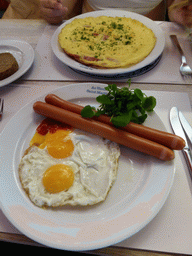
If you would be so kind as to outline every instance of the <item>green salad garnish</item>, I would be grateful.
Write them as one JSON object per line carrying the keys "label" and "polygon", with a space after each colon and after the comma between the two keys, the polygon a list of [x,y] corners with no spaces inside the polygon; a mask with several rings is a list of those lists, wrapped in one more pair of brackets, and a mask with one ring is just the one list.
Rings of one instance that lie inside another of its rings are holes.
{"label": "green salad garnish", "polygon": [[135,89],[131,90],[130,88],[131,82],[129,78],[128,82],[129,86],[128,87],[118,88],[116,84],[111,84],[104,88],[109,93],[100,95],[96,99],[100,106],[96,109],[88,105],[83,108],[81,112],[81,116],[85,118],[90,118],[94,116],[99,116],[105,114],[111,117],[111,122],[117,127],[122,127],[126,126],[130,122],[132,122],[140,124],[144,122],[147,117],[147,112],[152,112],[156,104],[156,100],[153,96],[149,96],[149,97],[145,94],[139,89]]}

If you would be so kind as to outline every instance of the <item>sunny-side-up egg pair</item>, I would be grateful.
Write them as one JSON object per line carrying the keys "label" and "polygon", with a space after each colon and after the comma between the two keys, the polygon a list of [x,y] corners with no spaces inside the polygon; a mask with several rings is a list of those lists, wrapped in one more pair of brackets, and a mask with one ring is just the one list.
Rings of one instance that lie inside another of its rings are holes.
{"label": "sunny-side-up egg pair", "polygon": [[22,186],[33,203],[40,207],[48,206],[53,207],[68,205],[92,205],[104,201],[113,183],[116,178],[118,166],[118,159],[120,155],[120,151],[119,146],[115,143],[92,134],[61,124],[55,122],[46,118],[37,129],[30,143],[30,147],[26,151],[19,165],[19,175]]}

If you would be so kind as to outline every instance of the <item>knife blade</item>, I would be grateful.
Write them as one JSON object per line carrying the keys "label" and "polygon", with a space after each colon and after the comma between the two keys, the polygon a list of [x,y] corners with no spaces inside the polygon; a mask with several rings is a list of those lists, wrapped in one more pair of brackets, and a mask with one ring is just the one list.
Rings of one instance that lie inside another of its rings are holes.
{"label": "knife blade", "polygon": [[179,116],[182,126],[184,130],[187,135],[187,136],[191,143],[192,143],[192,129],[191,125],[190,125],[181,111],[179,111]]}
{"label": "knife blade", "polygon": [[192,179],[192,157],[190,149],[184,131],[180,122],[179,116],[179,112],[177,108],[175,107],[173,107],[170,112],[170,122],[173,130],[175,134],[183,138],[184,139],[186,144],[183,150],[182,151],[186,159],[188,166],[190,170],[190,175]]}

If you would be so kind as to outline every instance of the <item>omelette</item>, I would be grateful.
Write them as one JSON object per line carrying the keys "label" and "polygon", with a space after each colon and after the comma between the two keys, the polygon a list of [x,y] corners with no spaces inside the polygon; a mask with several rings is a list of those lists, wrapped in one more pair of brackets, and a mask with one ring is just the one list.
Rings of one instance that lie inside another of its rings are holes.
{"label": "omelette", "polygon": [[63,27],[58,37],[59,44],[66,54],[77,61],[85,65],[100,69],[127,68],[140,62],[149,55],[155,46],[156,42],[156,38],[153,31],[137,20],[131,18],[121,17],[116,17],[100,16],[98,17],[88,17],[80,19],[75,19],[70,23]]}

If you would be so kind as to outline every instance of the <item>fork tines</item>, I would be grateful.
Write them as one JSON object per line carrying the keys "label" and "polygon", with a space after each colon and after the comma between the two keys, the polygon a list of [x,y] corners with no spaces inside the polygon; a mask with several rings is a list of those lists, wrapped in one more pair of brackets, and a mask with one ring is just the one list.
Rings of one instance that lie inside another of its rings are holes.
{"label": "fork tines", "polygon": [[0,120],[2,117],[3,113],[4,99],[1,99],[0,97]]}

